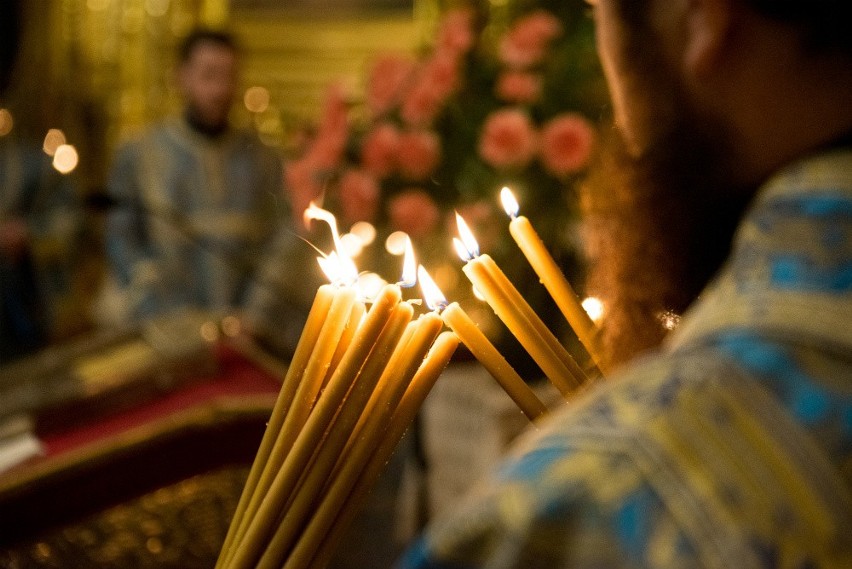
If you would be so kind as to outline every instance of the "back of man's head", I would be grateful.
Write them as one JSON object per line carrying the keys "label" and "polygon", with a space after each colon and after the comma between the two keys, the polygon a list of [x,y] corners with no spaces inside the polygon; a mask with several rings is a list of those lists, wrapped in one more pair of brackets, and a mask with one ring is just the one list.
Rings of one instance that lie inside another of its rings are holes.
{"label": "back of man's head", "polygon": [[209,43],[226,48],[234,52],[237,52],[237,45],[233,35],[225,31],[201,27],[193,30],[186,36],[180,44],[178,50],[178,60],[180,64],[188,63],[198,45]]}

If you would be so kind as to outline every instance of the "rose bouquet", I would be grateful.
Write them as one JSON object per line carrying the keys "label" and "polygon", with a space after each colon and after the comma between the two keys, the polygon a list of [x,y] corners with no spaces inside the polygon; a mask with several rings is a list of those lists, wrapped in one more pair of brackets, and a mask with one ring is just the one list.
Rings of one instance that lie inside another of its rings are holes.
{"label": "rose bouquet", "polygon": [[[353,101],[338,87],[331,88],[314,136],[302,155],[289,163],[285,174],[296,212],[301,212],[310,200],[323,195],[327,206],[339,213],[343,225],[363,220],[375,224],[381,236],[403,230],[412,238],[420,255],[437,270],[441,286],[456,298],[470,297],[470,289],[463,286],[448,242],[454,232],[451,212],[457,209],[474,228],[484,250],[492,254],[541,314],[558,314],[507,236],[507,219],[496,198],[501,187],[509,185],[521,201],[524,214],[533,219],[546,244],[572,281],[581,280],[581,263],[576,251],[576,188],[595,149],[597,121],[605,111],[605,88],[594,51],[592,25],[583,0],[551,0],[535,2],[515,1],[498,9],[484,4],[452,6],[445,11],[437,25],[434,42],[417,57],[393,53],[375,60],[367,77],[363,100]],[[504,348],[510,355],[515,353],[508,338]]]}

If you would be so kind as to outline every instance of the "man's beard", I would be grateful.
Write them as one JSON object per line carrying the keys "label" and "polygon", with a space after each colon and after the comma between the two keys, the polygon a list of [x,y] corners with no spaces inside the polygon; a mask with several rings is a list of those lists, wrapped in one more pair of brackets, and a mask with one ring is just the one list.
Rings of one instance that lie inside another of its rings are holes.
{"label": "man's beard", "polygon": [[695,111],[679,88],[669,80],[668,94],[658,84],[647,92],[654,96],[652,105],[667,104],[663,113],[665,125],[656,125],[645,151],[638,156],[632,156],[620,134],[614,130],[611,139],[605,143],[599,161],[583,191],[582,201],[585,217],[585,234],[590,264],[587,291],[603,301],[605,309],[601,338],[605,357],[611,366],[623,363],[647,350],[658,346],[668,331],[672,314],[681,314],[696,298],[728,256],[734,231],[754,191],[733,186],[733,165],[735,161],[729,137],[716,121]]}

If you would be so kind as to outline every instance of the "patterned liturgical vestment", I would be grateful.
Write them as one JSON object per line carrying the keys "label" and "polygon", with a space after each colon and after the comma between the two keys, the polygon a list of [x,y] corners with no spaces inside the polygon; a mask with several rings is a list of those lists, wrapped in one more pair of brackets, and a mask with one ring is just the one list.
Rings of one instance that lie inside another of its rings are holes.
{"label": "patterned liturgical vestment", "polygon": [[217,311],[240,305],[244,299],[262,252],[271,239],[278,219],[289,223],[290,215],[283,201],[282,166],[279,158],[252,133],[233,129],[212,138],[193,130],[183,119],[174,119],[150,130],[141,139],[122,148],[117,155],[110,180],[110,193],[118,205],[109,219],[107,246],[116,280],[127,296],[134,317],[144,317],[186,306]]}
{"label": "patterned liturgical vestment", "polygon": [[518,445],[499,470],[447,518],[441,519],[406,555],[400,566],[411,569],[606,567],[704,568],[801,567],[852,567],[852,277],[852,149],[838,149],[788,165],[761,189],[738,230],[730,259],[659,354],[644,359],[560,411]]}

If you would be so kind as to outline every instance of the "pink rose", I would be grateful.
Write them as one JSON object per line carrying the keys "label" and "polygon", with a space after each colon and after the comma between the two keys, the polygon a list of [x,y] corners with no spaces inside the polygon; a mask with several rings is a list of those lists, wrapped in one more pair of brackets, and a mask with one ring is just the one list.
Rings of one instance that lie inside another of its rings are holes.
{"label": "pink rose", "polygon": [[400,113],[403,119],[408,125],[420,127],[424,127],[429,125],[441,109],[443,102],[443,98],[440,93],[433,89],[428,84],[420,84],[413,87],[406,97],[401,106]]}
{"label": "pink rose", "polygon": [[472,46],[474,42],[474,35],[472,27],[474,14],[473,10],[469,8],[458,8],[447,11],[444,16],[439,27],[438,33],[437,44],[439,50],[445,50],[454,54],[459,54],[466,53]]}
{"label": "pink rose", "polygon": [[409,189],[390,199],[388,203],[388,215],[393,228],[408,233],[413,239],[424,236],[436,228],[440,220],[440,212],[435,202],[426,192],[416,189]]}
{"label": "pink rose", "polygon": [[381,123],[372,129],[364,138],[361,151],[361,161],[366,170],[379,177],[384,177],[390,174],[396,168],[400,137],[398,129],[390,123]]}
{"label": "pink rose", "polygon": [[537,143],[537,135],[529,116],[525,113],[516,109],[503,109],[493,113],[486,119],[480,139],[478,148],[480,156],[489,164],[497,168],[526,166],[535,154]]}
{"label": "pink rose", "polygon": [[378,183],[374,177],[364,170],[350,169],[343,174],[339,183],[340,202],[344,219],[351,224],[357,221],[374,221],[377,213],[380,192]]}
{"label": "pink rose", "polygon": [[508,71],[501,74],[498,78],[495,90],[498,97],[503,100],[515,103],[530,103],[534,102],[539,98],[542,88],[542,81],[539,75],[526,72],[518,71]]}
{"label": "pink rose", "polygon": [[540,159],[545,168],[553,174],[559,176],[578,171],[586,165],[590,157],[595,137],[594,129],[584,117],[575,113],[566,113],[553,118],[542,130],[541,139]]}
{"label": "pink rose", "polygon": [[415,64],[410,58],[394,55],[387,55],[378,59],[374,64],[370,72],[367,86],[366,101],[367,106],[373,116],[379,116],[387,112],[400,101],[405,86],[411,80]]}
{"label": "pink rose", "polygon": [[447,98],[456,90],[459,80],[459,59],[451,54],[443,52],[439,52],[423,64],[418,73],[413,86],[406,95],[401,107],[401,116],[409,125],[422,127],[428,125],[440,111]]}
{"label": "pink rose", "polygon": [[316,136],[306,154],[305,159],[320,169],[332,169],[338,166],[344,152],[348,134],[348,121],[347,108],[342,89],[338,86],[332,86],[327,95],[322,115]]}
{"label": "pink rose", "polygon": [[551,40],[558,36],[562,31],[561,23],[554,15],[545,10],[537,10],[516,21],[502,39],[499,46],[499,56],[501,61],[508,65],[516,67],[527,67],[539,63],[542,59]]}
{"label": "pink rose", "polygon": [[440,160],[440,141],[437,135],[430,131],[407,131],[400,135],[399,141],[398,164],[401,174],[408,179],[415,180],[421,180],[428,177],[436,168]]}

